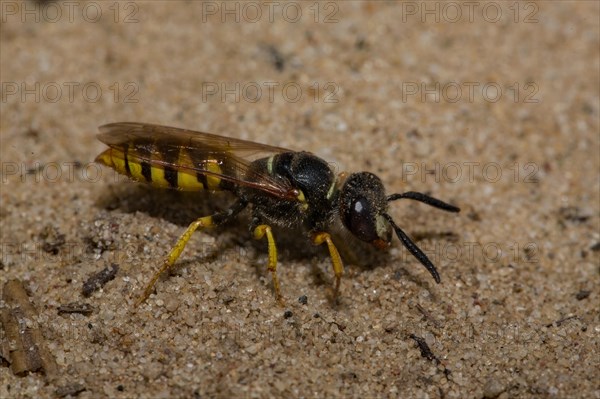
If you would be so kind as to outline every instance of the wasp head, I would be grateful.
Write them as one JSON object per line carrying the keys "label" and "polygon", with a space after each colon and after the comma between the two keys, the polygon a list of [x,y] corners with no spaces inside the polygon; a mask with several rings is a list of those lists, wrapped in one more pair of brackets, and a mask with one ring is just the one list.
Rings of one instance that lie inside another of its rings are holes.
{"label": "wasp head", "polygon": [[387,199],[385,195],[385,189],[382,182],[376,175],[366,172],[350,174],[343,184],[340,194],[340,215],[343,223],[348,230],[355,236],[361,240],[370,243],[379,248],[384,248],[390,245],[392,234],[392,227],[388,220],[384,216],[387,210]]}
{"label": "wasp head", "polygon": [[388,247],[391,241],[393,229],[400,240],[410,253],[418,259],[422,265],[426,267],[438,284],[441,280],[436,268],[422,251],[394,221],[387,212],[388,202],[403,198],[416,200],[449,212],[459,212],[459,208],[424,194],[416,192],[410,192],[385,196],[385,189],[382,182],[376,175],[366,172],[350,174],[343,183],[340,192],[340,214],[343,224],[355,236],[363,241],[368,242],[381,249]]}

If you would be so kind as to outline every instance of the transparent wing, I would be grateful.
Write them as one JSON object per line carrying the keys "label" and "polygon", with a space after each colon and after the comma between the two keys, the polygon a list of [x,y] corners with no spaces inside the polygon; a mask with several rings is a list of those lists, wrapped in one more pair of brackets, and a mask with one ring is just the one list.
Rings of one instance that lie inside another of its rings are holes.
{"label": "transparent wing", "polygon": [[[129,122],[105,124],[99,127],[100,133],[97,138],[110,147],[135,154],[136,158],[149,164],[215,176],[232,183],[252,187],[282,198],[295,199],[299,193],[286,179],[275,178],[265,171],[251,166],[253,161],[292,150],[213,134],[166,126]],[[221,173],[209,169],[207,161],[220,163]]]}

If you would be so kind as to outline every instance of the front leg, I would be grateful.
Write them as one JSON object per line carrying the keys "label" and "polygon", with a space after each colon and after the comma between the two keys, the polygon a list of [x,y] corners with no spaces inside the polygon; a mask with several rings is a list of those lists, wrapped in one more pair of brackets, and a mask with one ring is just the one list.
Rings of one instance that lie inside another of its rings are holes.
{"label": "front leg", "polygon": [[343,274],[344,269],[342,260],[336,247],[333,242],[329,233],[325,232],[316,232],[312,234],[312,240],[315,245],[320,245],[326,243],[328,247],[330,255],[335,276],[335,292],[336,298],[339,293],[341,278]]}

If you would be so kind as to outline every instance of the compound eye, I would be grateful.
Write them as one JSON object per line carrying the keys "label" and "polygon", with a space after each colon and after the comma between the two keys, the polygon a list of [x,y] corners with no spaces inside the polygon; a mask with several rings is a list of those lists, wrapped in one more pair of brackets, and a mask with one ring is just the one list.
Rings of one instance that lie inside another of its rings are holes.
{"label": "compound eye", "polygon": [[378,239],[372,207],[368,201],[364,198],[359,198],[352,203],[347,215],[346,221],[346,225],[353,234],[363,241],[369,242]]}

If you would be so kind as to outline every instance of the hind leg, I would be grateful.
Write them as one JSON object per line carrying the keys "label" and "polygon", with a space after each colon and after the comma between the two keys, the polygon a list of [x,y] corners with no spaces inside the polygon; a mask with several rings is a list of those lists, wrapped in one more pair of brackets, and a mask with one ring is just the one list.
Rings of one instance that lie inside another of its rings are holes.
{"label": "hind leg", "polygon": [[242,201],[238,201],[232,206],[226,210],[213,215],[200,218],[190,224],[184,233],[180,237],[164,261],[162,266],[154,275],[146,287],[143,293],[136,302],[136,307],[145,301],[151,294],[154,286],[161,275],[171,269],[183,251],[186,245],[195,231],[200,228],[203,229],[217,226],[230,220],[236,216],[239,212],[245,208],[247,204]]}

